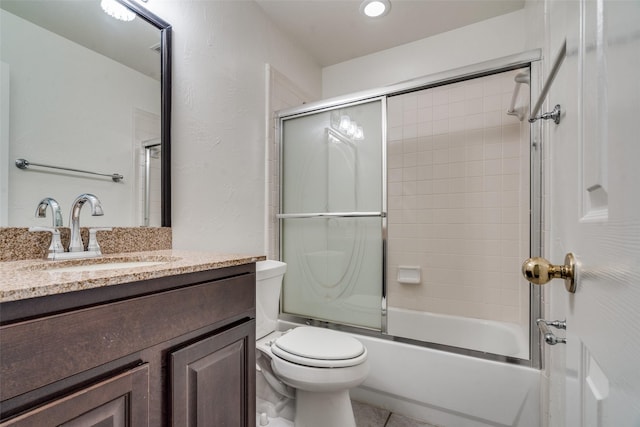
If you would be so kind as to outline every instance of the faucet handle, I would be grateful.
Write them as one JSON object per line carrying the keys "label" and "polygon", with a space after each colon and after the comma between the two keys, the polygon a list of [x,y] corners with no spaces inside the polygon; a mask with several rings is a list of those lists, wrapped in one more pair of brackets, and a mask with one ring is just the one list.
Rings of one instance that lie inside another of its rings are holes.
{"label": "faucet handle", "polygon": [[60,236],[60,232],[54,227],[45,227],[36,226],[28,228],[30,232],[50,232],[52,235],[51,243],[48,249],[47,259],[55,259],[57,254],[64,253],[64,248],[61,242]]}
{"label": "faucet handle", "polygon": [[89,231],[89,241],[87,250],[89,251],[93,251],[99,253],[100,253],[100,247],[97,240],[97,231],[112,231],[112,227],[98,227],[94,228],[90,228]]}

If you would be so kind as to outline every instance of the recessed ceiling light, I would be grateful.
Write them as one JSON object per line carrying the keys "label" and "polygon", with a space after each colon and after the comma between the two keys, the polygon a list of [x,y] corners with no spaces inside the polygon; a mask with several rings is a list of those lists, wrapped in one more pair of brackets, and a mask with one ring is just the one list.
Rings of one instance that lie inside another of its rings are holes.
{"label": "recessed ceiling light", "polygon": [[367,16],[372,18],[379,17],[386,15],[389,11],[391,7],[389,0],[364,0],[361,5],[360,10],[363,14]]}

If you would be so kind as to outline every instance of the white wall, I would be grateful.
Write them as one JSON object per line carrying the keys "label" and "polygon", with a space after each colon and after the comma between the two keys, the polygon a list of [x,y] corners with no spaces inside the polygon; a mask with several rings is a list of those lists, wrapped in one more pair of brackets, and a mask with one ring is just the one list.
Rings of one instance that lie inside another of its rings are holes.
{"label": "white wall", "polygon": [[[8,203],[9,207],[8,226],[51,225],[50,219],[35,219],[34,214],[38,201],[44,197],[54,197],[61,205],[66,226],[71,203],[77,195],[87,192],[95,194],[101,199],[105,213],[104,217],[92,217],[84,213],[82,225],[130,226],[136,223],[139,208],[136,197],[136,162],[131,150],[134,136],[133,109],[137,108],[156,114],[160,113],[160,82],[2,10],[0,14],[2,22],[2,61],[9,65],[10,109],[9,160],[2,164],[3,172],[8,168],[9,190]],[[63,166],[105,173],[121,173],[125,180],[116,184],[108,178],[95,178],[84,175],[63,174],[36,168],[28,171],[19,170],[13,165],[16,158],[24,158],[32,162]],[[109,81],[109,85],[96,85],[96,81]]]}
{"label": "white wall", "polygon": [[154,1],[147,4],[150,10],[173,25],[172,204],[173,244],[175,248],[265,254],[265,142],[267,137],[265,127],[265,63],[271,64],[294,81],[302,90],[319,99],[321,91],[321,71],[312,58],[284,36],[265,16],[254,1]]}
{"label": "white wall", "polygon": [[525,11],[521,10],[417,41],[324,68],[323,73],[323,98],[333,97],[358,91],[380,87],[427,75],[522,52],[525,48]]}

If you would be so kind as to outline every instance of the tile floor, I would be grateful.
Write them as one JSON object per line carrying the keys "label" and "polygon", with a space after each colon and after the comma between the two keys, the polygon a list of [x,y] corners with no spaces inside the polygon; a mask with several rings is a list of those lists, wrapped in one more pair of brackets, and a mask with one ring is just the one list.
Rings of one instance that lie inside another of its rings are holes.
{"label": "tile floor", "polygon": [[[423,422],[401,415],[393,413],[385,409],[374,406],[364,403],[352,400],[352,404],[357,427],[438,427],[424,422]],[[295,427],[292,421],[282,418],[269,418],[268,427]],[[256,425],[260,427],[260,418],[257,414],[256,421]],[[326,426],[329,427],[339,427],[337,426]]]}
{"label": "tile floor", "polygon": [[387,410],[367,404],[356,401],[352,401],[352,404],[356,421],[357,427],[437,427],[430,424],[409,418],[405,416],[393,413]]}

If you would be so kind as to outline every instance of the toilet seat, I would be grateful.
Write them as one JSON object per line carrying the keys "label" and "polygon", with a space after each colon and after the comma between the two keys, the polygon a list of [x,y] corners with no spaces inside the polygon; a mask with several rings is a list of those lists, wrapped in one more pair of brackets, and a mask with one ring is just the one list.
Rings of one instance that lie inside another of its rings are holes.
{"label": "toilet seat", "polygon": [[271,348],[272,353],[276,356],[289,362],[304,366],[320,368],[344,368],[358,365],[364,362],[367,357],[366,349],[361,342],[346,334],[322,328],[304,326],[296,328],[276,339]]}

